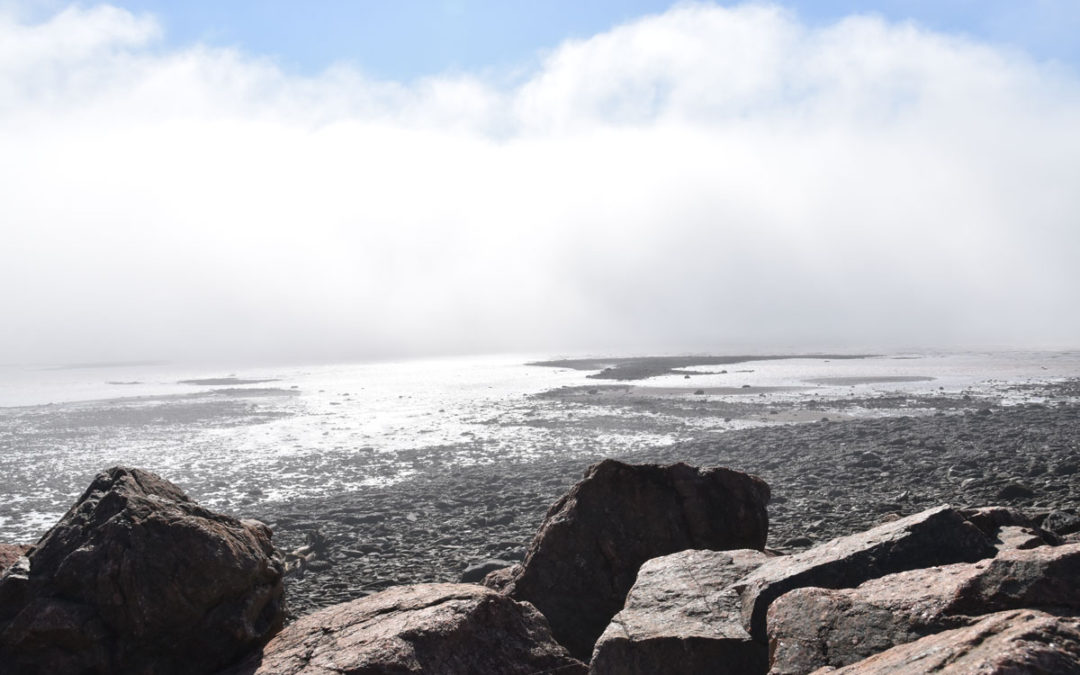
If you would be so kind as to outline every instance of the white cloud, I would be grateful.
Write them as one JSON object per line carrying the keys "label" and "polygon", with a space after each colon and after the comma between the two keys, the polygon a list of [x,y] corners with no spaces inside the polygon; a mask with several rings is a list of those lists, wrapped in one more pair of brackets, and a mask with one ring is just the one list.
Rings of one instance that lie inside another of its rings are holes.
{"label": "white cloud", "polygon": [[318,358],[463,350],[603,348],[722,349],[726,346],[915,343],[1072,343],[1080,340],[1080,268],[1073,260],[1080,238],[1080,87],[1072,75],[1012,52],[873,18],[859,17],[811,29],[785,10],[767,6],[686,5],[553,49],[532,74],[510,87],[468,74],[427,78],[413,84],[374,81],[344,67],[313,78],[293,76],[252,55],[198,46],[171,52],[160,47],[156,22],[109,7],[65,10],[41,24],[0,15],[0,273],[0,361],[227,356]]}

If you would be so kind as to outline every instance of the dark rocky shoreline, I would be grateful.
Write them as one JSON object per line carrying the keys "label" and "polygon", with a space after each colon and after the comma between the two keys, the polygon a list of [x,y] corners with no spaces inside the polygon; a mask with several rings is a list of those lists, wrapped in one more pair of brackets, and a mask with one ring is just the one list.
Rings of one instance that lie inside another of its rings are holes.
{"label": "dark rocky shoreline", "polygon": [[[703,434],[699,440],[614,456],[634,462],[685,463],[701,466],[725,466],[762,477],[771,487],[769,548],[792,551],[946,502],[956,507],[1005,504],[1021,507],[1039,518],[1055,510],[1071,514],[1080,506],[1080,425],[1080,382],[1070,381],[1033,387],[1025,393],[1047,402],[1003,407],[998,401],[961,396],[903,397],[830,401],[828,415],[843,405],[934,412],[918,415],[781,425]],[[278,547],[290,551],[314,544],[318,549],[306,564],[286,579],[292,612],[297,615],[403,583],[458,581],[466,566],[485,559],[520,560],[549,506],[579,480],[585,467],[602,457],[576,456],[530,463],[512,462],[464,467],[441,467],[388,488],[371,488],[324,499],[297,500],[249,514],[271,524]]]}
{"label": "dark rocky shoreline", "polygon": [[791,674],[839,671],[862,675],[934,671],[947,662],[963,673],[1080,672],[1080,517],[1077,512],[1080,412],[1075,381],[1034,389],[1041,401],[1011,406],[967,397],[918,401],[920,410],[945,402],[935,414],[781,425],[707,434],[696,440],[630,453],[626,463],[609,458],[583,469],[581,454],[555,461],[440,467],[392,487],[299,502],[261,514],[277,532],[263,524],[205,510],[170,482],[144,470],[118,467],[100,473],[68,513],[32,549],[0,551],[15,561],[0,579],[0,673],[146,672],[293,675],[321,672],[563,672],[598,673],[713,672]]}

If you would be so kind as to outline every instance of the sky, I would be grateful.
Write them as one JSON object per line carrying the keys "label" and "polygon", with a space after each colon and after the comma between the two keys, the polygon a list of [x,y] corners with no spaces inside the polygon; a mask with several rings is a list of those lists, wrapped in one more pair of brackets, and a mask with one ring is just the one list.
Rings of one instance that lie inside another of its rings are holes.
{"label": "sky", "polygon": [[140,0],[110,4],[0,0],[0,285],[0,363],[53,363],[120,360],[236,360],[317,361],[491,352],[720,352],[738,349],[1080,347],[1080,65],[1080,3],[1064,0],[735,3],[595,2],[184,2]]}

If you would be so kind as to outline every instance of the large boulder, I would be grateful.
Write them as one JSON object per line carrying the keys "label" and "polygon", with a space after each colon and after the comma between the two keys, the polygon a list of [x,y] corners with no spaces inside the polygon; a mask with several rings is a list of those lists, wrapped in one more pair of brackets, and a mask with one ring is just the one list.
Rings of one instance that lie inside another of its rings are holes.
{"label": "large boulder", "polygon": [[890,573],[958,562],[972,562],[995,555],[996,550],[982,533],[949,506],[942,506],[890,522],[864,532],[836,539],[801,553],[775,558],[758,568],[741,581],[744,624],[755,639],[763,643],[767,641],[766,626],[766,613],[771,603],[783,594],[800,587],[848,588]]}
{"label": "large boulder", "polygon": [[333,673],[430,673],[434,674],[487,673],[506,675],[545,673],[584,674],[588,669],[553,640],[546,619],[528,603],[517,603],[504,595],[476,584],[426,584],[391,588],[376,594],[314,612],[292,623],[268,643],[264,649],[221,675],[325,675]]}
{"label": "large boulder", "polygon": [[939,633],[893,648],[869,658],[836,670],[822,669],[816,672],[834,675],[908,675],[912,673],[942,673],[990,675],[1015,675],[1021,673],[1080,674],[1080,619],[1064,618],[1034,610],[1014,610],[989,615],[973,625]]}
{"label": "large boulder", "polygon": [[641,567],[623,608],[613,619],[596,644],[590,666],[591,675],[652,675],[656,673],[675,672],[687,675],[761,673],[767,669],[766,646],[752,640],[741,624],[739,598],[731,584],[768,559],[765,553],[752,550],[723,551],[689,550],[649,560]]}
{"label": "large boulder", "polygon": [[550,508],[521,565],[506,588],[511,597],[532,603],[549,619],[555,637],[577,657],[588,660],[596,640],[620,609],[642,563],[652,558],[688,549],[763,549],[767,537],[768,521],[766,507],[770,495],[768,486],[759,478],[724,468],[695,468],[681,463],[668,466],[652,465],[630,465],[610,459],[590,467],[582,480]]}
{"label": "large boulder", "polygon": [[271,542],[271,531],[262,524],[213,513],[197,505],[176,486],[151,473],[137,469],[114,468],[98,475],[72,508],[28,554],[29,568],[16,566],[0,579],[0,671],[24,673],[207,673],[233,663],[270,638],[282,625],[284,615],[281,561]]}
{"label": "large boulder", "polygon": [[1006,551],[992,559],[903,572],[868,581],[853,589],[798,588],[778,598],[768,610],[768,628],[773,675],[793,675],[824,666],[843,666],[929,634],[966,625],[975,621],[969,617],[1003,610],[1036,607],[1056,607],[1067,611],[1080,609],[1080,545]]}

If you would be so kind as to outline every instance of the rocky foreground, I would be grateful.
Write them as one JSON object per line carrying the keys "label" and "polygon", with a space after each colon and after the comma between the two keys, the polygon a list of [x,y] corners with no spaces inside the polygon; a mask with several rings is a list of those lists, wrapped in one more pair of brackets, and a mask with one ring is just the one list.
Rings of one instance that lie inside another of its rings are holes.
{"label": "rocky foreground", "polygon": [[551,506],[520,564],[488,572],[483,582],[400,585],[310,613],[285,626],[285,556],[273,546],[267,526],[203,510],[173,484],[139,469],[116,468],[100,474],[64,518],[30,549],[0,548],[0,560],[13,561],[0,578],[0,673],[201,673],[311,675],[338,673],[825,673],[1080,673],[1080,519],[1062,509],[1037,516],[1009,506],[962,509],[941,505],[906,516],[888,515],[876,527],[787,553],[768,548],[770,487],[760,478],[730,469],[628,464],[608,459],[591,467],[583,479]]}
{"label": "rocky foreground", "polygon": [[[1080,382],[1067,382],[1031,392],[1045,402],[1014,406],[975,396],[896,397],[831,401],[828,410],[792,409],[789,404],[740,404],[757,415],[777,418],[797,411],[817,421],[714,433],[697,440],[613,456],[627,462],[733,467],[762,478],[771,488],[768,547],[790,553],[875,526],[884,519],[907,516],[943,503],[966,508],[998,503],[1027,511],[1034,518],[1072,518],[1080,499],[1080,404]],[[440,464],[390,488],[371,487],[328,498],[306,499],[262,507],[252,515],[272,526],[279,548],[299,553],[286,579],[291,609],[297,616],[396,585],[434,581],[476,580],[485,560],[501,566],[522,561],[547,509],[581,479],[583,467],[604,459],[600,454],[524,462],[499,461],[469,466]],[[655,406],[685,403],[650,398],[628,400],[633,417],[647,421]],[[892,415],[884,418],[837,421],[845,405],[863,410],[877,406]],[[702,414],[722,414],[709,406]]]}

